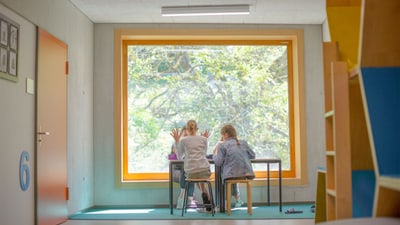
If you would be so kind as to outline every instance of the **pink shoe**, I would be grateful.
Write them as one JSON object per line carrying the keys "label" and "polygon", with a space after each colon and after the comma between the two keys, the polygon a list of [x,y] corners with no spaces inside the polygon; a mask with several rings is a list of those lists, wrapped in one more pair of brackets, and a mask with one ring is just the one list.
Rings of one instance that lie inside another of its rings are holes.
{"label": "pink shoe", "polygon": [[188,207],[193,208],[197,208],[197,204],[196,201],[191,201],[190,206]]}

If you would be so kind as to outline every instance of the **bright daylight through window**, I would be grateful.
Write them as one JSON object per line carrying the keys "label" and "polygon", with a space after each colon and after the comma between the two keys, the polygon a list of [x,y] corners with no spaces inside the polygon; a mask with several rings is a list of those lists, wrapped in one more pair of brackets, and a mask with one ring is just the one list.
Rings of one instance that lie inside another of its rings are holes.
{"label": "bright daylight through window", "polygon": [[[257,158],[278,157],[282,159],[282,167],[284,171],[294,171],[293,131],[293,113],[291,107],[292,80],[291,63],[291,41],[265,41],[253,45],[251,41],[240,43],[215,42],[209,43],[192,41],[188,44],[144,44],[137,41],[124,41],[124,64],[126,71],[124,82],[127,86],[124,100],[126,141],[123,157],[125,179],[166,179],[169,164],[167,156],[170,152],[173,141],[169,131],[174,128],[180,128],[190,119],[196,119],[201,131],[209,130],[211,134],[209,138],[208,154],[212,154],[212,150],[220,137],[220,129],[224,123],[233,124],[237,129],[239,138],[246,140],[256,153]],[[265,176],[265,165],[253,165],[256,170],[264,171],[263,176]],[[277,169],[271,165],[272,171]]]}

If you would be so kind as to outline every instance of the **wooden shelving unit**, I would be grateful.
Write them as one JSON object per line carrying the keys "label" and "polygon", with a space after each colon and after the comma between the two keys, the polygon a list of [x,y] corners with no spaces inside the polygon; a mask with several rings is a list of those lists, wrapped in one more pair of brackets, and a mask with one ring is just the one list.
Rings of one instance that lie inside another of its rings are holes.
{"label": "wooden shelving unit", "polygon": [[400,121],[398,117],[400,114],[400,93],[399,89],[400,85],[400,67],[396,67],[384,68],[375,67],[373,68],[362,68],[361,70],[368,111],[367,110],[369,136],[372,144],[372,149],[375,172],[376,176],[376,186],[374,204],[374,211],[373,216],[387,216],[400,217],[400,165],[399,161],[400,155],[399,151],[400,147],[399,140],[400,135],[399,131]]}
{"label": "wooden shelving unit", "polygon": [[[400,0],[327,0],[327,11],[332,43],[323,43],[324,57],[326,148],[326,220],[335,220],[353,217],[400,217],[400,105],[400,33],[398,29],[400,25]],[[345,73],[347,78],[341,79]]]}
{"label": "wooden shelving unit", "polygon": [[351,218],[352,207],[351,200],[351,158],[349,157],[350,147],[350,132],[349,109],[349,89],[348,80],[347,63],[338,61],[338,47],[336,43],[323,43],[324,59],[325,115],[326,159],[326,220],[331,220]]}
{"label": "wooden shelving unit", "polygon": [[399,140],[400,136],[400,44],[400,33],[398,29],[400,26],[400,14],[398,10],[400,7],[400,1],[396,0],[387,0],[383,1],[375,0],[364,0],[362,3],[360,58],[359,62],[361,78],[361,87],[364,93],[366,116],[369,138],[371,145],[372,158],[376,176],[376,187],[375,191],[373,217],[400,217],[400,144]]}
{"label": "wooden shelving unit", "polygon": [[351,150],[351,160],[352,182],[352,202],[353,206],[352,217],[370,217],[373,213],[373,205],[375,189],[375,175],[370,141],[369,139],[364,107],[363,96],[362,90],[360,84],[360,70],[357,68],[353,68],[349,73],[349,88],[350,122]]}

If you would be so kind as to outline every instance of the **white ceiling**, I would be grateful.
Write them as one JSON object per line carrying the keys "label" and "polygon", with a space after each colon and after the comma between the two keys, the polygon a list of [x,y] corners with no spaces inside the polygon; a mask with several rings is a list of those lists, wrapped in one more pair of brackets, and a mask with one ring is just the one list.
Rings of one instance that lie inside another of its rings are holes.
{"label": "white ceiling", "polygon": [[[249,24],[322,24],[326,17],[325,0],[69,0],[95,23],[226,23]],[[205,5],[231,5],[233,4],[250,4],[250,15],[226,16],[166,17],[161,17],[161,6],[182,6]]]}

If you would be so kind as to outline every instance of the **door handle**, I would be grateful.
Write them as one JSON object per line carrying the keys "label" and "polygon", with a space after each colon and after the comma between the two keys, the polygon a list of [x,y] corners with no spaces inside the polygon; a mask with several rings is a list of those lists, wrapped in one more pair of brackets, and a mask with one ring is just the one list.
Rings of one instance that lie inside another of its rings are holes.
{"label": "door handle", "polygon": [[40,145],[41,145],[42,141],[43,141],[41,137],[43,135],[47,136],[50,135],[50,132],[44,131],[41,131],[37,132],[37,135],[39,135],[38,140],[37,140]]}

